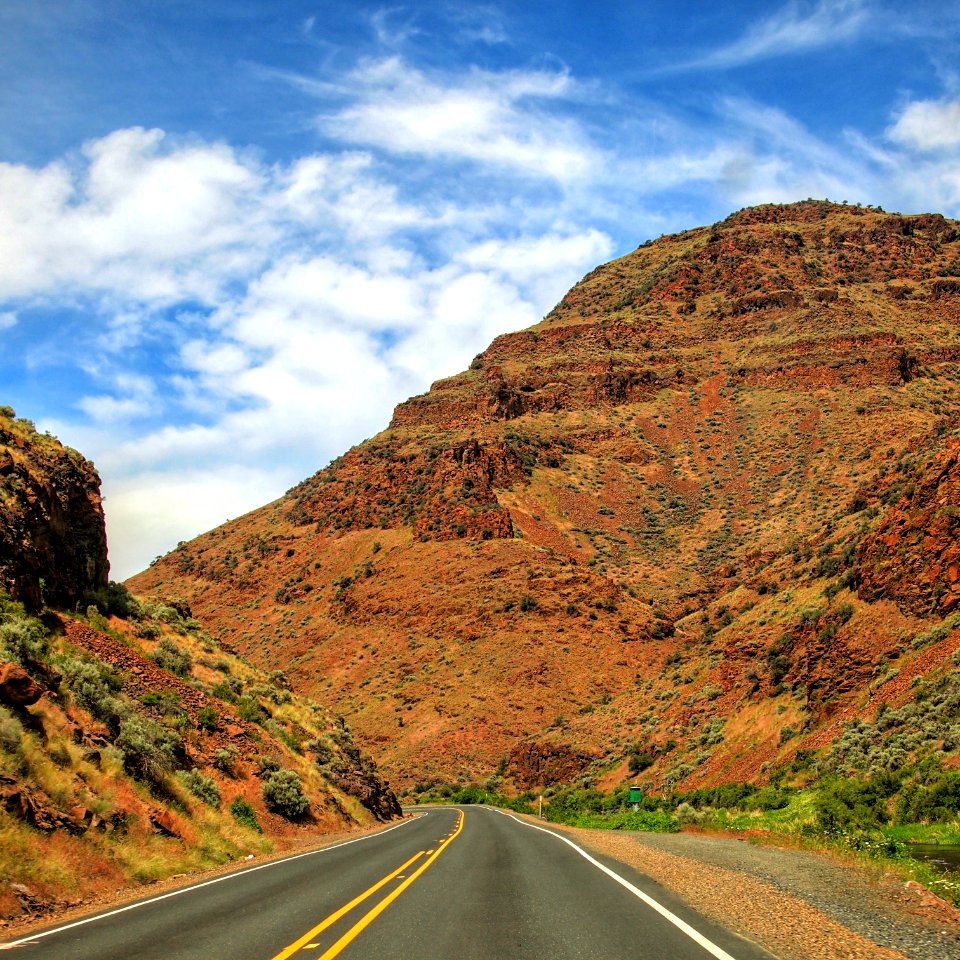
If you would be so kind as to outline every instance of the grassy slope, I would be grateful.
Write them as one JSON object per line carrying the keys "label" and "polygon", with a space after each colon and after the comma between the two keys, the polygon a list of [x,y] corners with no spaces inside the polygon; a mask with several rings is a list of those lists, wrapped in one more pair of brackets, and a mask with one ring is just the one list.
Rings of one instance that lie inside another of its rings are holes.
{"label": "grassy slope", "polygon": [[[274,850],[375,821],[355,795],[356,773],[370,773],[369,763],[357,755],[348,731],[325,711],[289,691],[281,674],[268,675],[216,646],[197,621],[163,605],[130,606],[137,619],[104,618],[92,607],[87,617],[60,615],[61,628],[53,633],[8,600],[0,601],[0,661],[20,663],[48,689],[37,703],[28,707],[0,706],[0,771],[41,815],[41,830],[15,804],[0,808],[0,918],[14,918],[89,899],[124,888]],[[290,807],[267,802],[264,788],[276,767],[295,771],[310,807],[303,816],[289,816]]]}

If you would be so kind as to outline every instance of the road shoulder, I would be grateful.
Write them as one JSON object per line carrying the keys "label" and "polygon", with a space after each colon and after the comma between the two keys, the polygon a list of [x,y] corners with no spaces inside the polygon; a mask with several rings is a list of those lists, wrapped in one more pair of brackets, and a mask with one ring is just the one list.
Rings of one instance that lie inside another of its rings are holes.
{"label": "road shoulder", "polygon": [[755,845],[742,840],[693,834],[644,834],[570,828],[551,824],[590,850],[611,857],[638,869],[686,900],[696,910],[787,960],[960,960],[960,912],[915,884],[905,885],[900,877],[872,873],[813,852]]}

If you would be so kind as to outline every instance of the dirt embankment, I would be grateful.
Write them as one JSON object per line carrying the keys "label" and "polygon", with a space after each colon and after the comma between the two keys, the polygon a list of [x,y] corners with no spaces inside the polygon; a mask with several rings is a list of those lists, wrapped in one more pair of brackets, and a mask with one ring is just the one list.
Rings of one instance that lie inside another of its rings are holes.
{"label": "dirt embankment", "polygon": [[705,915],[757,943],[782,960],[960,960],[960,912],[919,885],[883,871],[841,862],[827,854],[757,845],[737,839],[693,834],[624,834],[607,831],[563,829],[592,850],[628,863],[679,895]]}

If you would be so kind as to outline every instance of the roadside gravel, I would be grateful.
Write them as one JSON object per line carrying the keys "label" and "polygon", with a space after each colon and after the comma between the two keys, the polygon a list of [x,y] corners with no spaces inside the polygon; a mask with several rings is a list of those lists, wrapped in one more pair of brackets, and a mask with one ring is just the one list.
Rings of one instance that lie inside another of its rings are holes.
{"label": "roadside gravel", "polygon": [[630,864],[678,894],[698,910],[757,943],[782,960],[960,960],[960,912],[915,883],[904,883],[901,877],[838,861],[826,854],[754,844],[740,839],[692,834],[648,834],[562,828],[591,849]]}

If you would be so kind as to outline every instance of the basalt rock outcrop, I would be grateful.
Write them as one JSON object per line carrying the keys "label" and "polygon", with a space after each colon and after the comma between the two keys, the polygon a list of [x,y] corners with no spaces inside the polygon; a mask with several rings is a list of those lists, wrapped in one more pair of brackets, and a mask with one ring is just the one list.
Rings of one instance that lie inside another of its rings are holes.
{"label": "basalt rock outcrop", "polygon": [[16,418],[9,407],[0,408],[0,588],[31,609],[39,609],[44,603],[68,609],[107,586],[108,575],[107,547],[100,493],[100,479],[92,463],[51,436],[38,434],[29,421]]}
{"label": "basalt rock outcrop", "polygon": [[[947,623],[920,658],[909,639],[938,623],[956,604],[954,447],[949,445],[960,414],[960,227],[951,220],[809,201],[744,209],[714,225],[660,238],[590,272],[534,327],[500,336],[465,369],[397,407],[389,427],[269,505],[179,547],[131,582],[137,592],[182,595],[223,640],[258,662],[284,662],[296,684],[344,714],[399,784],[505,775],[519,785],[557,776],[537,758],[565,758],[565,776],[624,777],[630,757],[651,757],[643,776],[667,786],[758,776],[803,748],[827,742],[857,710],[908,695],[901,680],[947,661],[960,635]],[[897,491],[892,480],[924,463],[936,465]]]}

